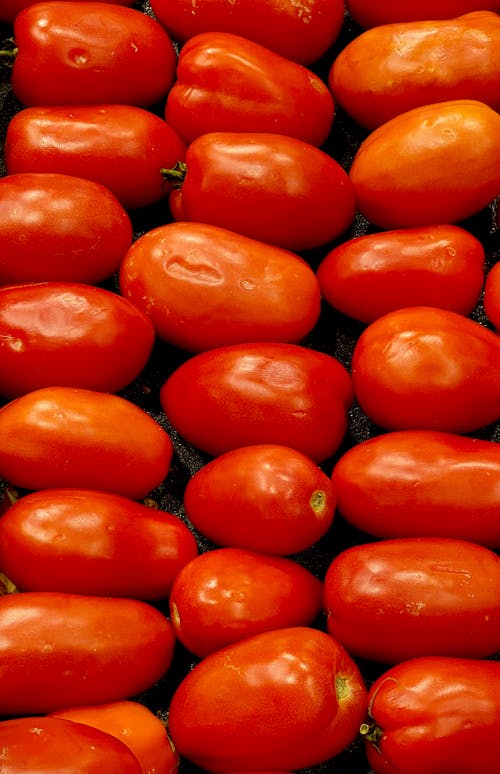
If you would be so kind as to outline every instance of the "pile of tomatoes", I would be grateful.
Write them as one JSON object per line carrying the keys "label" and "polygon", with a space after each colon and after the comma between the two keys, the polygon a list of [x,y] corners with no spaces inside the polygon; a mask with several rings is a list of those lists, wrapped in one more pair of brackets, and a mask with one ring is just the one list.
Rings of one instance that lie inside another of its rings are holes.
{"label": "pile of tomatoes", "polygon": [[5,0],[0,5],[0,101],[0,482],[0,769],[13,774],[67,771],[131,774],[308,772],[348,774],[498,774],[500,717],[500,311],[500,2],[464,0],[436,2],[220,0],[105,0]]}

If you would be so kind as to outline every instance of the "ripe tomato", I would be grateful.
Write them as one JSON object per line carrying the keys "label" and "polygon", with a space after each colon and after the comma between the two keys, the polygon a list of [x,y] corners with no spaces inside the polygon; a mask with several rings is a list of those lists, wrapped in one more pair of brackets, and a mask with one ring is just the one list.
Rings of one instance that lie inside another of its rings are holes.
{"label": "ripe tomato", "polygon": [[376,4],[369,0],[347,0],[347,8],[354,20],[361,26],[366,28],[388,23],[408,21],[435,19],[451,19],[470,12],[487,10],[500,11],[500,5],[499,0],[441,0],[438,4],[430,0],[407,0],[403,3],[399,0],[378,0]]}
{"label": "ripe tomato", "polygon": [[94,704],[128,698],[148,689],[166,673],[172,661],[175,638],[172,626],[163,614],[146,602],[123,598],[101,597],[52,592],[22,592],[0,597],[0,649],[2,668],[2,690],[0,698],[0,714],[12,715],[45,713],[80,704]]}
{"label": "ripe tomato", "polygon": [[208,655],[184,678],[174,693],[169,710],[169,727],[172,739],[180,754],[209,772],[227,772],[270,769],[297,769],[317,764],[335,756],[353,741],[366,712],[366,689],[358,668],[340,644],[323,632],[307,627],[294,627],[258,634]]}
{"label": "ripe tomato", "polygon": [[418,305],[425,305],[448,309],[464,315],[470,314],[478,303],[485,279],[485,251],[481,241],[464,229],[453,225],[434,225],[425,227],[397,230],[368,234],[348,240],[332,249],[321,261],[317,273],[323,297],[332,307],[354,319],[368,323],[393,310]]}
{"label": "ripe tomato", "polygon": [[24,172],[53,172],[74,175],[98,182],[110,189],[126,209],[144,207],[159,201],[168,193],[169,186],[160,172],[162,167],[172,165],[185,156],[185,146],[171,127],[161,118],[149,110],[129,105],[110,104],[95,106],[91,105],[27,107],[17,112],[9,121],[5,142],[5,162],[8,174]]}
{"label": "ripe tomato", "polygon": [[[177,203],[174,213],[179,211],[182,220],[210,223],[265,242],[295,251],[300,251],[321,246],[337,237],[349,227],[355,216],[355,202],[351,181],[341,165],[324,151],[300,140],[282,135],[262,132],[211,132],[195,139],[187,149],[185,170],[181,175],[181,201]],[[179,173],[164,169],[166,179],[172,181]]]}
{"label": "ripe tomato", "polygon": [[353,656],[388,663],[395,663],[421,655],[441,655],[480,658],[493,655],[500,649],[500,557],[490,549],[468,541],[450,538],[417,537],[393,539],[356,545],[346,549],[335,557],[327,570],[324,581],[324,607],[327,614],[327,629]]}
{"label": "ripe tomato", "polygon": [[361,144],[355,155],[350,172],[360,212],[375,225],[387,229],[457,222],[472,216],[491,203],[500,191],[500,114],[480,101],[463,99],[436,103],[415,108],[399,115],[374,130]]}
{"label": "ripe tomato", "polygon": [[371,535],[384,538],[428,536],[454,537],[474,541],[493,548],[500,548],[500,526],[498,515],[500,480],[500,445],[492,441],[449,433],[421,430],[408,430],[383,434],[364,441],[343,454],[333,468],[332,477],[338,500],[338,510],[346,520],[357,528]]}
{"label": "ripe tomato", "polygon": [[187,145],[199,135],[213,131],[255,131],[272,132],[295,137],[316,146],[322,145],[329,135],[334,117],[334,102],[328,86],[312,71],[247,38],[225,32],[206,32],[192,38],[181,48],[177,70],[177,78],[166,99],[165,118]]}
{"label": "ripe tomato", "polygon": [[299,342],[310,332],[318,320],[321,307],[319,284],[311,267],[295,254],[208,224],[182,222],[169,224],[152,229],[138,238],[127,252],[121,265],[119,280],[121,293],[149,316],[159,337],[178,347],[194,352],[246,341],[263,341],[270,340]]}
{"label": "ripe tomato", "polygon": [[148,413],[130,401],[116,395],[78,388],[62,387],[48,387],[33,391],[6,404],[0,411],[0,477],[12,485],[31,490],[64,487],[88,488],[114,492],[133,499],[143,498],[164,479],[169,471],[173,448],[169,435]]}
{"label": "ripe tomato", "polygon": [[498,420],[500,415],[500,340],[497,335],[475,321],[450,311],[427,307],[412,307],[388,313],[369,325],[357,340],[352,357],[352,378],[356,397],[362,409],[372,421],[384,428],[393,430],[424,429],[463,433],[471,432]]}
{"label": "ripe tomato", "polygon": [[[2,0],[0,8],[0,21],[6,22],[10,24],[13,24],[16,17],[21,10],[32,4],[32,0]],[[134,5],[134,0],[102,0],[102,2],[109,2],[116,5],[129,6]],[[82,2],[87,0],[77,0],[75,1]]]}
{"label": "ripe tomato", "polygon": [[432,656],[413,659],[386,670],[371,686],[369,694],[371,722],[361,727],[366,739],[366,751],[370,767],[378,774],[432,774],[447,771],[457,774],[495,774],[498,770],[498,734],[500,730],[500,663],[493,661]]}
{"label": "ripe tomato", "polygon": [[292,448],[270,444],[261,444],[236,448],[210,461],[192,475],[184,491],[184,508],[190,521],[198,531],[218,545],[245,548],[271,554],[286,555],[297,553],[310,547],[326,534],[333,521],[336,503],[336,495],[332,481],[310,458]]}
{"label": "ripe tomato", "polygon": [[160,400],[165,413],[176,430],[189,442],[202,451],[214,456],[242,446],[264,443],[280,444],[294,448],[317,462],[325,460],[338,449],[347,429],[347,411],[352,401],[352,387],[348,372],[340,362],[331,356],[299,345],[272,342],[235,345],[213,349],[190,358],[173,371],[161,388]]}
{"label": "ripe tomato", "polygon": [[497,331],[500,332],[500,262],[492,267],[487,276],[484,291],[483,303],[485,312],[489,320]]}
{"label": "ripe tomato", "polygon": [[188,527],[177,517],[109,492],[71,489],[46,489],[23,496],[10,507],[0,522],[0,568],[20,591],[59,591],[92,595],[137,598],[145,601],[167,599],[178,572],[198,554],[197,542]]}

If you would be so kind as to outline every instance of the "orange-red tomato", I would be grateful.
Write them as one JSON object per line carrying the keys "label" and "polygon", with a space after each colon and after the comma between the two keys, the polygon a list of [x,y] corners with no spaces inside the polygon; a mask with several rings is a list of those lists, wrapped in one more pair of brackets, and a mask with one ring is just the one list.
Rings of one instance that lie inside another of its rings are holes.
{"label": "orange-red tomato", "polygon": [[[2,0],[0,7],[0,20],[12,24],[14,21],[18,13],[26,7],[32,4],[32,0]],[[108,2],[124,6],[130,6],[134,4],[133,0],[101,0],[104,2]],[[81,2],[85,0],[75,0]]]}
{"label": "orange-red tomato", "polygon": [[487,276],[484,291],[483,303],[485,312],[489,320],[498,332],[500,332],[500,262],[493,266]]}
{"label": "orange-red tomato", "polygon": [[499,0],[439,0],[439,4],[431,0],[390,0],[379,0],[375,3],[371,0],[347,0],[347,7],[351,15],[358,24],[365,28],[373,27],[383,24],[395,22],[436,19],[450,19],[470,12],[487,10],[500,11],[500,5]]}

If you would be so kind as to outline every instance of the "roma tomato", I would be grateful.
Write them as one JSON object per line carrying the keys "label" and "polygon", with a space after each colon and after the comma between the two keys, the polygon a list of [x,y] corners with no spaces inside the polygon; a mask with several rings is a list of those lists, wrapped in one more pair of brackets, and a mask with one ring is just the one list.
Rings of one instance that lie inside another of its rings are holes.
{"label": "roma tomato", "polygon": [[169,187],[161,173],[161,168],[174,164],[185,156],[185,146],[171,127],[161,118],[148,110],[130,105],[109,104],[104,105],[48,106],[24,108],[15,114],[8,124],[5,142],[5,161],[8,174],[24,172],[54,172],[78,176],[101,183],[109,189],[126,209],[134,209],[158,202],[167,195]]}
{"label": "roma tomato", "polygon": [[258,634],[208,655],[183,679],[172,697],[169,713],[169,728],[174,743],[180,754],[205,770],[212,772],[227,772],[272,769],[298,769],[321,763],[341,752],[354,739],[366,713],[366,688],[357,666],[337,641],[323,632],[307,627],[294,627]]}
{"label": "roma tomato", "polygon": [[498,517],[500,482],[500,445],[492,441],[449,433],[420,430],[383,433],[349,449],[335,464],[332,475],[336,493],[338,510],[349,523],[368,534],[382,538],[429,536],[453,537],[469,540],[494,548],[500,548],[500,525]]}
{"label": "roma tomato", "polygon": [[356,397],[363,411],[379,426],[391,430],[425,429],[461,433],[471,432],[498,420],[500,415],[500,339],[495,333],[478,323],[454,312],[428,307],[410,307],[389,313],[370,324],[357,340],[352,357],[352,378]]}
{"label": "roma tomato", "polygon": [[479,658],[494,655],[500,648],[500,557],[490,549],[468,541],[450,538],[419,537],[385,540],[357,545],[346,549],[334,558],[327,571],[324,581],[324,608],[327,615],[327,629],[353,656],[386,663],[397,663],[416,656],[439,655]]}
{"label": "roma tomato", "polygon": [[382,24],[433,19],[450,19],[470,12],[487,10],[500,11],[500,0],[442,0],[437,4],[431,0],[407,0],[403,3],[399,0],[378,0],[377,4],[369,0],[347,0],[347,8],[354,20],[361,26],[365,28],[374,27]]}
{"label": "roma tomato", "polygon": [[145,601],[167,599],[178,572],[199,553],[196,540],[186,525],[174,515],[154,509],[110,492],[72,489],[46,489],[23,496],[12,505],[0,522],[0,569],[22,591],[59,591],[92,595],[137,598]]}
{"label": "roma tomato", "polygon": [[80,704],[95,704],[129,698],[149,688],[166,673],[172,661],[175,637],[171,623],[162,613],[148,603],[124,598],[100,597],[54,592],[23,592],[0,597],[0,648],[2,668],[2,691],[0,699],[0,714],[12,715],[45,713]]}
{"label": "roma tomato", "polygon": [[[0,7],[0,21],[6,22],[12,24],[14,23],[15,19],[20,11],[32,4],[32,0],[2,0]],[[102,2],[109,2],[116,5],[129,6],[134,5],[134,0],[102,0]],[[75,0],[79,2],[83,2],[87,0]]]}
{"label": "roma tomato", "polygon": [[323,583],[308,570],[293,559],[268,555],[239,548],[219,548],[201,554],[183,567],[175,579],[170,597],[170,617],[178,640],[196,656],[203,657],[225,646],[261,632],[295,626],[311,626],[321,611]]}
{"label": "roma tomato", "polygon": [[271,444],[260,444],[233,449],[210,461],[194,473],[185,487],[183,503],[187,516],[196,529],[217,545],[238,547],[278,555],[290,555],[307,549],[325,535],[333,522],[336,504],[336,495],[332,481],[310,458],[292,448]]}
{"label": "roma tomato", "polygon": [[391,119],[374,130],[361,144],[355,155],[350,171],[350,179],[354,187],[359,211],[372,223],[384,229],[393,229],[442,223],[456,223],[475,214],[492,202],[500,191],[500,114],[480,101],[463,99],[435,103],[411,109]]}
{"label": "roma tomato", "polygon": [[0,721],[0,743],[2,751],[2,766],[8,774],[61,774],[70,771],[80,774],[99,774],[102,770],[103,761],[106,761],[106,771],[110,774],[141,774],[142,770],[139,762],[130,749],[120,740],[98,729],[60,718],[42,717],[25,717]]}
{"label": "roma tomato", "polygon": [[321,246],[339,236],[351,225],[355,214],[355,203],[353,189],[350,179],[340,164],[322,150],[295,138],[282,135],[262,132],[212,132],[196,138],[187,149],[185,165],[180,170],[164,170],[166,179],[181,187],[181,200],[174,211],[180,212],[182,220],[203,222],[222,227],[261,241],[294,251],[301,251]]}
{"label": "roma tomato", "polygon": [[338,449],[347,429],[347,411],[352,401],[352,387],[349,374],[342,364],[332,356],[295,344],[257,342],[218,348],[193,356],[173,371],[161,388],[160,400],[165,413],[176,430],[190,443],[202,451],[214,456],[242,446],[264,443],[280,444],[294,448],[317,462],[325,460]]}
{"label": "roma tomato", "polygon": [[485,312],[489,320],[493,325],[497,332],[500,332],[500,262],[493,266],[487,276],[484,291],[483,303]]}
{"label": "roma tomato", "polygon": [[145,367],[152,350],[155,338],[154,329],[149,317],[128,300],[106,289],[80,283],[48,282],[0,287],[0,394],[10,399],[42,387],[53,386],[71,386],[106,392],[118,392],[131,383]]}
{"label": "roma tomato", "polygon": [[168,473],[173,452],[172,442],[166,431],[145,411],[123,397],[86,389],[65,387],[48,387],[33,391],[6,404],[0,411],[0,477],[12,485],[31,490],[63,487],[88,488],[114,492],[133,499],[145,498],[152,489],[161,483]]}
{"label": "roma tomato", "polygon": [[192,352],[198,352],[220,346],[247,341],[280,341],[299,342],[310,332],[318,320],[321,307],[320,287],[313,270],[302,258],[287,251],[208,224],[183,222],[169,224],[152,229],[138,238],[125,255],[120,268],[119,281],[121,293],[150,318],[158,336],[173,345]]}
{"label": "roma tomato", "polygon": [[334,102],[328,86],[312,71],[247,38],[224,32],[207,32],[190,39],[180,50],[176,80],[167,97],[164,117],[188,145],[198,136],[213,131],[254,131],[273,132],[298,138],[316,146],[322,145],[329,135],[334,116]]}
{"label": "roma tomato", "polygon": [[435,225],[426,227],[403,229],[369,234],[348,240],[332,249],[321,261],[317,273],[323,298],[334,308],[350,317],[368,324],[386,313],[401,308],[422,305],[448,309],[464,315],[470,314],[478,303],[485,279],[485,251],[481,241],[464,229],[453,225]]}
{"label": "roma tomato", "polygon": [[23,106],[117,103],[148,107],[164,98],[175,79],[177,56],[170,38],[159,22],[139,10],[105,2],[80,2],[76,4],[69,0],[47,0],[27,7],[15,18],[14,37],[17,48],[11,75],[12,92]]}
{"label": "roma tomato", "polygon": [[416,107],[454,99],[475,99],[487,104],[497,111],[500,107],[500,16],[492,11],[478,11],[448,20],[420,21],[382,25],[366,31],[352,40],[336,57],[329,71],[328,81],[336,101],[358,124],[372,130],[399,114]]}
{"label": "roma tomato", "polygon": [[369,692],[370,722],[362,726],[361,730],[366,740],[366,751],[370,767],[378,774],[436,774],[447,771],[457,774],[495,774],[498,770],[498,735],[500,731],[500,664],[494,661],[431,656],[412,659],[386,670],[372,685]]}

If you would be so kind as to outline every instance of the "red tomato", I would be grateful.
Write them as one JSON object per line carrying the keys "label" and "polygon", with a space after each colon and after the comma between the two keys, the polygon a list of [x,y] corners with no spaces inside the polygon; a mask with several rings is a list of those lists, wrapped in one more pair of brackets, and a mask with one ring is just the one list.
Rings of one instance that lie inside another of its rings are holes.
{"label": "red tomato", "polygon": [[198,554],[197,542],[188,527],[177,517],[109,492],[71,489],[47,489],[27,494],[12,505],[0,522],[0,568],[20,591],[59,591],[92,595],[137,598],[145,601],[167,599],[178,572]]}
{"label": "red tomato", "polygon": [[80,2],[76,5],[70,0],[47,0],[28,7],[19,13],[14,23],[14,37],[18,51],[14,60],[11,76],[12,91],[20,103],[26,106],[39,105],[66,105],[81,104],[118,103],[147,107],[154,104],[165,96],[175,80],[177,56],[169,36],[159,22],[139,10],[105,2]]}
{"label": "red tomato", "polygon": [[308,570],[292,559],[268,555],[239,548],[221,548],[201,554],[184,566],[176,577],[170,597],[170,617],[178,640],[196,656],[203,657],[225,646],[261,632],[293,626],[310,626],[321,612],[323,583]]}
{"label": "red tomato", "polygon": [[374,130],[361,144],[355,155],[350,172],[350,178],[356,194],[358,209],[372,223],[384,229],[400,228],[461,221],[475,214],[492,202],[500,190],[500,115],[487,105],[476,100],[452,100],[414,108],[399,115]]}
{"label": "red tomato", "polygon": [[485,278],[485,250],[480,241],[466,230],[454,225],[435,225],[424,227],[367,234],[344,242],[331,250],[320,263],[317,274],[323,297],[335,309],[359,321],[370,323],[387,312],[416,305],[425,305],[448,309],[464,315],[470,314],[478,303]]}
{"label": "red tomato", "polygon": [[149,317],[132,303],[113,292],[93,286],[77,283],[46,282],[0,287],[0,394],[12,398],[42,387],[67,385],[106,392],[118,392],[131,383],[145,367],[154,345],[154,329]]}
{"label": "red tomato", "polygon": [[5,142],[5,161],[8,174],[24,172],[53,172],[74,175],[98,182],[106,186],[127,209],[143,207],[161,200],[168,192],[169,186],[161,173],[161,168],[172,165],[185,156],[185,146],[171,127],[157,115],[143,108],[127,105],[94,105],[31,107],[22,109],[13,116],[8,125]]}
{"label": "red tomato", "polygon": [[356,665],[338,642],[323,632],[307,627],[293,627],[258,634],[208,655],[183,679],[172,697],[169,713],[169,728],[174,743],[181,755],[209,772],[227,772],[270,769],[297,769],[323,762],[341,752],[355,737],[366,712],[366,688]]}
{"label": "red tomato", "polygon": [[217,227],[205,224],[182,222],[158,227],[147,232],[136,240],[123,258],[119,280],[121,293],[149,316],[159,337],[176,346],[194,352],[239,342],[272,340],[298,342],[310,332],[318,320],[321,307],[319,284],[311,267],[295,254]]}
{"label": "red tomato", "polygon": [[500,340],[496,334],[474,321],[450,311],[426,307],[412,307],[388,313],[369,325],[357,340],[352,357],[352,377],[356,398],[362,409],[372,421],[384,428],[393,430],[426,429],[462,433],[471,432],[500,419]]}
{"label": "red tomato", "polygon": [[146,602],[123,598],[100,597],[54,592],[23,592],[0,597],[0,649],[2,668],[2,691],[0,697],[0,714],[12,715],[45,713],[80,704],[94,704],[128,698],[149,688],[166,673],[172,661],[175,638],[172,626],[163,614]]}
{"label": "red tomato", "polygon": [[133,499],[141,499],[163,481],[169,471],[173,448],[169,435],[153,418],[137,405],[119,396],[80,388],[50,387],[33,391],[6,404],[0,411],[0,477],[15,486],[33,490],[60,487],[90,488],[114,492]]}
{"label": "red tomato", "polygon": [[142,770],[138,760],[123,742],[97,729],[59,718],[43,717],[25,717],[0,721],[0,742],[2,753],[2,767],[7,774],[62,774],[69,771],[79,774],[101,774],[104,760],[106,762],[106,772],[110,774],[141,774]]}
{"label": "red tomato", "polygon": [[498,332],[500,332],[500,262],[492,267],[487,276],[484,291],[483,303],[485,312],[489,320]]}
{"label": "red tomato", "polygon": [[290,555],[307,549],[325,535],[333,521],[336,503],[336,494],[331,480],[311,459],[294,449],[280,445],[267,444],[236,448],[210,461],[192,475],[184,491],[184,508],[190,521],[198,531],[218,545],[238,547],[278,555]]}
{"label": "red tomato", "polygon": [[[355,216],[355,201],[351,182],[347,174],[338,162],[322,150],[295,138],[277,134],[253,132],[212,132],[196,138],[187,149],[186,168],[180,182],[182,197],[173,212],[180,210],[183,220],[210,223],[262,241],[295,251],[300,251],[320,246],[337,237],[349,227]],[[171,171],[163,170],[167,180],[174,180]]]}
{"label": "red tomato", "polygon": [[[0,20],[12,24],[19,12],[28,6],[32,4],[32,0],[2,0],[0,8]],[[102,0],[102,2],[109,2],[116,5],[129,6],[134,5],[134,0]],[[86,0],[75,0],[81,2]]]}
{"label": "red tomato", "polygon": [[474,99],[484,102],[497,111],[500,107],[500,18],[497,13],[481,10],[448,20],[402,22],[378,26],[356,37],[337,54],[329,72],[328,81],[336,101],[357,123],[369,129],[374,129],[399,114],[416,107],[454,99]]}
{"label": "red tomato", "polygon": [[305,5],[298,6],[294,0],[241,0],[235,4],[232,0],[204,0],[193,6],[191,0],[153,0],[151,6],[156,17],[175,39],[183,43],[199,33],[208,32],[229,32],[257,42],[289,59],[306,65],[316,62],[336,41],[344,22],[344,0],[311,0]]}
{"label": "red tomato", "polygon": [[255,131],[272,132],[295,137],[317,146],[322,145],[329,135],[334,116],[334,102],[328,86],[312,71],[247,38],[225,32],[206,32],[191,38],[181,50],[177,70],[177,79],[167,96],[165,118],[187,145],[202,134],[214,131]]}
{"label": "red tomato", "polygon": [[389,669],[376,680],[369,692],[371,721],[360,729],[367,739],[366,750],[370,767],[378,774],[435,774],[446,771],[456,774],[496,774],[498,770],[498,735],[500,731],[500,663],[493,661],[441,657],[437,656],[413,659]]}
{"label": "red tomato", "polygon": [[338,460],[333,469],[332,477],[338,500],[338,510],[349,523],[371,535],[383,538],[430,536],[453,537],[474,541],[493,548],[500,548],[500,523],[498,517],[500,482],[500,444],[491,441],[448,433],[420,430],[408,430],[383,434],[365,441],[351,448]]}
{"label": "red tomato", "polygon": [[487,10],[500,11],[500,0],[440,0],[438,4],[432,0],[391,0],[379,0],[375,3],[370,0],[347,0],[347,8],[351,15],[358,24],[366,28],[388,23],[407,21],[435,19],[450,19],[470,12]]}
{"label": "red tomato", "polygon": [[160,400],[165,413],[174,427],[187,441],[206,453],[215,456],[241,446],[265,443],[279,444],[292,447],[317,462],[325,460],[337,450],[347,430],[347,412],[352,400],[352,388],[349,374],[342,364],[331,356],[299,345],[272,342],[236,345],[221,347],[194,356],[178,367],[167,379],[161,389]]}
{"label": "red tomato", "polygon": [[500,557],[488,548],[468,541],[450,538],[421,537],[386,540],[357,545],[346,549],[334,558],[327,571],[324,581],[324,603],[328,632],[340,641],[353,656],[387,663],[395,663],[421,655],[441,655],[480,658],[493,655],[500,649]]}

